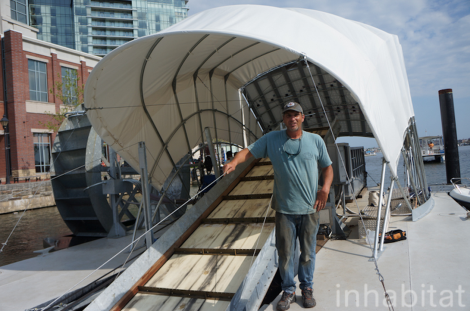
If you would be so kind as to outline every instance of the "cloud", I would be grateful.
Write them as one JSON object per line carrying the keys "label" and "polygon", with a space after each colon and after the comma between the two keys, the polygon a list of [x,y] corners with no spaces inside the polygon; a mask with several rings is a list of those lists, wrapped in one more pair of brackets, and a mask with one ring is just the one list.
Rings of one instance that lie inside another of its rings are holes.
{"label": "cloud", "polygon": [[442,0],[438,1],[420,0],[349,0],[339,1],[317,0],[287,0],[283,1],[277,0],[268,1],[264,0],[241,1],[227,0],[190,0],[188,4],[191,8],[188,14],[192,15],[204,10],[216,7],[237,4],[255,4],[282,7],[296,7],[312,9],[326,12],[367,24],[398,36],[403,50],[412,96],[423,96],[436,95],[439,89],[453,88],[455,97],[470,97],[470,89],[467,85],[470,81],[470,1],[462,1]]}

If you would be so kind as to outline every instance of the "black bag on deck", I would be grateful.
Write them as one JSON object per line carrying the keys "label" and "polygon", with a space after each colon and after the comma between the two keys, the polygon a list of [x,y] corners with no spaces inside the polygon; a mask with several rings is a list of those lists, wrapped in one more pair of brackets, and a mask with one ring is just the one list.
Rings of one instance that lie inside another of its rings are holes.
{"label": "black bag on deck", "polygon": [[388,232],[385,234],[384,243],[390,243],[408,239],[406,237],[406,231],[404,231],[400,229],[395,229],[397,230],[392,230]]}

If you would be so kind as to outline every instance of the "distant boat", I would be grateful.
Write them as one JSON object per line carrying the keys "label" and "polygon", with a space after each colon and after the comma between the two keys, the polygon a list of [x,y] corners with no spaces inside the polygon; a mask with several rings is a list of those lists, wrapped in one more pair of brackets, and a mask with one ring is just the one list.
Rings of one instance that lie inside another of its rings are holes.
{"label": "distant boat", "polygon": [[364,157],[365,156],[376,156],[376,152],[374,151],[365,151]]}
{"label": "distant boat", "polygon": [[424,161],[445,162],[445,156],[443,140],[442,136],[428,136],[419,138],[421,151],[422,156]]}

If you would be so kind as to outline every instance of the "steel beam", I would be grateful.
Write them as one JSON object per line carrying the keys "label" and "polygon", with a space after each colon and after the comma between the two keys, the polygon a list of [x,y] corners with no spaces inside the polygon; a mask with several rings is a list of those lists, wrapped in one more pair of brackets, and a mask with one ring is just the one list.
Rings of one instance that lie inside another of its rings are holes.
{"label": "steel beam", "polygon": [[[314,67],[318,75],[320,82],[321,85],[325,85],[324,76],[323,78],[323,73],[320,67],[314,65]],[[326,101],[328,106],[332,108],[332,104],[330,98],[328,90],[323,90],[328,93],[325,96]],[[332,122],[335,118],[334,111],[333,113],[330,109],[330,118],[331,118],[330,122]],[[316,91],[319,92],[320,92],[317,85],[316,87]],[[326,110],[326,107],[323,108]],[[318,96],[320,97],[319,93]]]}
{"label": "steel beam", "polygon": [[[245,93],[242,93],[243,98],[244,98],[247,105],[250,110],[251,113],[251,110],[254,114],[257,121],[261,126],[263,132],[265,132],[266,128],[267,128],[263,121],[263,120],[259,115],[258,111],[252,107],[252,104],[250,104],[250,100],[253,104],[253,102],[250,98],[249,94],[245,91]],[[248,114],[249,121],[249,123],[251,118]],[[250,127],[250,124],[249,125]]]}
{"label": "steel beam", "polygon": [[379,240],[380,222],[382,206],[383,202],[384,186],[386,167],[388,162],[387,162],[383,159],[382,168],[381,179],[379,197],[379,204],[377,212],[377,220],[375,236],[374,243],[373,258],[377,259],[378,246]]}
{"label": "steel beam", "polygon": [[[143,142],[139,142],[139,161],[141,180],[142,194],[143,210],[145,222],[145,228],[147,232],[152,226],[151,224],[150,205],[150,186],[148,178],[147,165],[146,149],[145,142],[141,141]],[[153,233],[151,229],[146,235],[146,245],[149,249],[153,243]]]}
{"label": "steel beam", "polygon": [[[340,87],[339,90],[341,102],[343,105],[345,110],[345,114],[349,117],[350,116],[347,102],[346,101],[344,91],[342,87]],[[353,132],[352,127],[351,121],[350,119],[346,119],[348,130],[348,131],[352,133]],[[340,85],[338,86],[342,86],[341,82],[337,81],[337,83]]]}
{"label": "steel beam", "polygon": [[411,213],[413,212],[413,209],[403,189],[397,177],[395,175],[395,181],[397,184],[398,188],[399,188],[402,195],[405,201],[405,202]]}
{"label": "steel beam", "polygon": [[[178,68],[175,73],[172,83],[172,88],[177,107],[180,118],[180,122],[183,122],[183,117],[180,104],[178,98],[176,89],[177,83],[177,79],[179,72],[181,69],[186,60],[189,56],[200,43],[210,35],[206,34],[201,39],[197,41],[187,53],[181,62]],[[183,123],[183,128],[189,152],[191,152],[192,149],[189,140],[185,123]]]}
{"label": "steel beam", "polygon": [[385,236],[385,234],[388,228],[388,223],[390,219],[390,212],[391,214],[390,208],[392,197],[394,184],[394,180],[395,179],[391,178],[391,182],[388,199],[387,202],[386,210],[385,214],[383,227],[382,230],[382,234],[380,240],[380,246],[379,250],[382,252],[384,250],[383,247]]}
{"label": "steel beam", "polygon": [[[271,119],[271,125],[273,128],[276,124],[276,120],[271,110],[270,109],[268,102],[266,100],[265,96],[261,96],[261,100],[265,108],[268,112],[269,116]],[[253,82],[253,84],[257,92],[261,95],[262,93],[262,91],[258,83],[258,79]]]}
{"label": "steel beam", "polygon": [[[310,87],[310,85],[306,76],[303,68],[304,68],[301,62],[298,62],[297,65],[298,70],[301,76],[302,82],[304,83],[305,87],[309,89],[311,91],[307,92],[307,94],[309,99],[313,110],[321,108],[317,108],[317,105],[312,94],[313,94],[312,90]],[[322,127],[323,123],[319,114],[316,114],[316,117],[318,125]]]}
{"label": "steel beam", "polygon": [[[112,237],[114,238],[126,236],[126,228],[122,224],[119,217],[118,212],[118,208],[119,202],[121,198],[118,194],[110,193],[110,203],[112,211],[113,217],[113,225],[107,237]],[[113,182],[120,179],[121,176],[117,173],[117,157],[115,151],[111,148],[109,148],[110,172],[110,176],[112,180],[108,182]]]}
{"label": "steel beam", "polygon": [[[139,83],[139,93],[143,110],[146,115],[160,142],[163,148],[164,143],[163,139],[160,133],[157,128],[155,123],[149,113],[146,105],[143,93],[143,79],[146,67],[149,59],[154,50],[164,37],[159,37],[155,42],[150,48],[142,65]],[[167,155],[174,168],[176,165],[171,155],[167,149],[166,151]],[[150,175],[153,175],[155,168],[156,170],[156,165],[154,165],[151,170]],[[183,180],[180,181],[183,183]]]}
{"label": "steel beam", "polygon": [[[414,191],[419,204],[421,205],[421,201],[419,197],[418,188],[417,188],[415,183],[414,176],[411,176],[410,180]],[[411,160],[409,162],[409,159],[404,149],[401,150],[403,156],[405,165],[408,172],[413,173],[411,170],[409,163]]]}
{"label": "steel beam", "polygon": [[214,170],[214,172],[216,179],[219,178],[220,174],[220,166],[219,166],[214,153],[214,149],[212,141],[211,133],[210,132],[210,128],[207,127],[204,129],[208,147],[209,149],[211,159],[213,164]]}

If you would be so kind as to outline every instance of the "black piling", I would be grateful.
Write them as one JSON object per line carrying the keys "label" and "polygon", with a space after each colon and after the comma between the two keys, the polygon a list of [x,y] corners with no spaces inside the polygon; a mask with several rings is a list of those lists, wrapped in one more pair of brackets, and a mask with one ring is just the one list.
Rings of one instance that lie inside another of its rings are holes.
{"label": "black piling", "polygon": [[[441,117],[445,154],[446,176],[448,185],[452,178],[461,178],[460,169],[458,145],[456,126],[454,106],[452,89],[444,89],[439,91],[439,96]],[[460,183],[460,180],[457,180],[456,183]]]}

